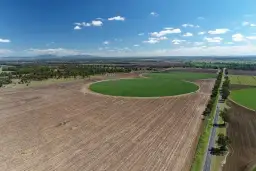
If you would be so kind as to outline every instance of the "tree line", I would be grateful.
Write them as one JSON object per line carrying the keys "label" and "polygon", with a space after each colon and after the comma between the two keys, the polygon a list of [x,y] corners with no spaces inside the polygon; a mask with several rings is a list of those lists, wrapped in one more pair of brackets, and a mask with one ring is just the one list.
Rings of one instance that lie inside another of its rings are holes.
{"label": "tree line", "polygon": [[212,110],[213,110],[214,104],[216,101],[217,97],[221,82],[222,78],[223,71],[221,70],[220,70],[217,76],[214,86],[212,90],[212,93],[210,97],[210,100],[209,100],[205,110],[203,113],[204,116],[209,116]]}
{"label": "tree line", "polygon": [[225,79],[222,86],[222,93],[221,91],[222,99],[225,100],[226,100],[230,94],[230,80],[228,76],[228,71],[226,68],[225,72],[225,76],[224,79]]}
{"label": "tree line", "polygon": [[[211,152],[216,155],[224,155],[228,150],[228,146],[231,142],[228,136],[223,135],[222,133],[218,135],[218,138],[216,142],[217,146],[217,147],[211,149]],[[230,81],[228,75],[228,71],[229,70],[225,69],[224,77],[224,81],[222,85],[221,94],[223,100],[225,101],[228,97],[230,93],[229,89],[230,87]],[[223,122],[222,126],[226,127],[226,125],[230,120],[230,118],[227,107],[226,109],[225,107],[220,113],[220,117],[222,118]]]}
{"label": "tree line", "polygon": [[3,70],[8,71],[9,71],[9,73],[3,72],[1,74],[0,85],[12,83],[11,82],[12,79],[20,79],[19,83],[22,84],[28,84],[32,81],[39,81],[46,80],[52,78],[56,79],[67,78],[89,78],[89,77],[97,74],[114,73],[120,73],[131,72],[132,70],[131,68],[125,67],[119,67],[112,65],[93,65],[73,64],[75,65],[70,64],[68,65],[49,66],[39,65],[30,65],[11,67],[7,67]]}
{"label": "tree line", "polygon": [[202,62],[185,62],[185,67],[196,68],[210,68],[214,69],[223,68],[239,70],[243,70],[254,71],[256,70],[256,63],[250,63],[234,62]]}

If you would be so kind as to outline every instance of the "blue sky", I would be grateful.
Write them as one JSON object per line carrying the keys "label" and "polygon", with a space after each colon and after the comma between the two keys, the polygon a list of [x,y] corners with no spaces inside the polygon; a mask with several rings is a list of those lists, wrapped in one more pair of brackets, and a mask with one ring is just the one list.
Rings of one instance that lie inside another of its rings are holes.
{"label": "blue sky", "polygon": [[197,0],[192,1],[188,0],[112,0],[110,1],[104,0],[7,0],[0,0],[0,56],[26,56],[46,54],[65,55],[90,54],[104,56],[178,56],[182,55],[186,56],[193,55],[247,55],[256,54],[256,0],[217,0],[213,1]]}

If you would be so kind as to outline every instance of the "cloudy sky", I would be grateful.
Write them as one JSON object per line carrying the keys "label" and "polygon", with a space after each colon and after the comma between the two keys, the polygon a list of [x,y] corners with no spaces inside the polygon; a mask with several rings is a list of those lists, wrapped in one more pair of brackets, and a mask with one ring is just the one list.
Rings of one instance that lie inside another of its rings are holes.
{"label": "cloudy sky", "polygon": [[65,55],[71,55],[86,54],[106,56],[157,56],[222,55],[256,55],[256,0],[217,0],[213,1],[197,0],[96,0],[0,0],[0,56],[26,56],[46,54]]}

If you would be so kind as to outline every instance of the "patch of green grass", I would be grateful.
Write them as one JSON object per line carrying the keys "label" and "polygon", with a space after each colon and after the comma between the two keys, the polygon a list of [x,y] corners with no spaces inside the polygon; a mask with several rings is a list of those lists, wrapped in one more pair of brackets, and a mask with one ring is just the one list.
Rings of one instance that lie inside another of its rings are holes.
{"label": "patch of green grass", "polygon": [[[211,133],[212,128],[215,115],[216,110],[217,100],[216,100],[214,104],[214,111],[213,109],[208,120],[205,120],[204,130],[199,139],[199,140],[196,151],[195,158],[193,164],[191,168],[191,171],[198,171],[202,170],[203,164],[204,164],[205,154],[208,149],[209,138]],[[218,95],[217,98],[215,99],[218,99]]]}
{"label": "patch of green grass", "polygon": [[256,99],[255,101],[256,93],[256,88],[251,88],[249,89],[245,89],[232,91],[230,97],[231,99],[240,104],[251,109],[252,109],[256,110]]}
{"label": "patch of green grass", "polygon": [[119,96],[136,97],[153,97],[170,96],[184,94],[196,91],[199,87],[195,84],[184,81],[185,80],[192,80],[210,78],[214,78],[215,74],[188,73],[180,72],[176,72],[174,73],[157,73],[147,74],[148,78],[127,79],[115,80],[105,81],[96,83],[91,85],[90,88],[93,91],[104,94],[109,95]]}
{"label": "patch of green grass", "polygon": [[229,76],[231,83],[232,84],[236,84],[245,85],[256,86],[256,76],[240,75],[231,75]]}
{"label": "patch of green grass", "polygon": [[251,171],[256,171],[256,166],[255,168]]}

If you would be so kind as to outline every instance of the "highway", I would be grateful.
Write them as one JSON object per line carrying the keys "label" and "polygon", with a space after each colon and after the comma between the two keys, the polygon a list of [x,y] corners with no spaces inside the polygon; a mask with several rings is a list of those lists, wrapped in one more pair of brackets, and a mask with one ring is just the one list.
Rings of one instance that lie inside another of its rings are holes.
{"label": "highway", "polygon": [[[211,161],[212,157],[210,149],[213,147],[214,147],[215,142],[216,132],[217,127],[215,126],[213,126],[218,124],[218,120],[220,112],[220,107],[221,99],[222,99],[220,94],[219,94],[219,98],[216,106],[216,110],[214,111],[216,111],[214,119],[213,125],[211,132],[211,134],[209,138],[208,148],[207,152],[205,156],[204,166],[203,167],[203,171],[210,171],[211,169]],[[225,73],[225,69],[224,68],[223,73]],[[221,88],[222,86],[222,82],[220,86]],[[217,92],[219,93],[221,92]],[[222,79],[223,81],[223,78]]]}
{"label": "highway", "polygon": [[[214,147],[216,134],[216,128],[218,127],[214,126],[213,127],[211,133],[210,139],[209,141],[207,153],[205,159],[203,170],[204,171],[210,171],[211,169],[211,157],[212,157],[210,149],[213,147]],[[219,105],[220,107],[219,101],[216,107],[216,112],[214,120],[214,125],[217,124],[218,124],[218,119],[220,111]]]}

